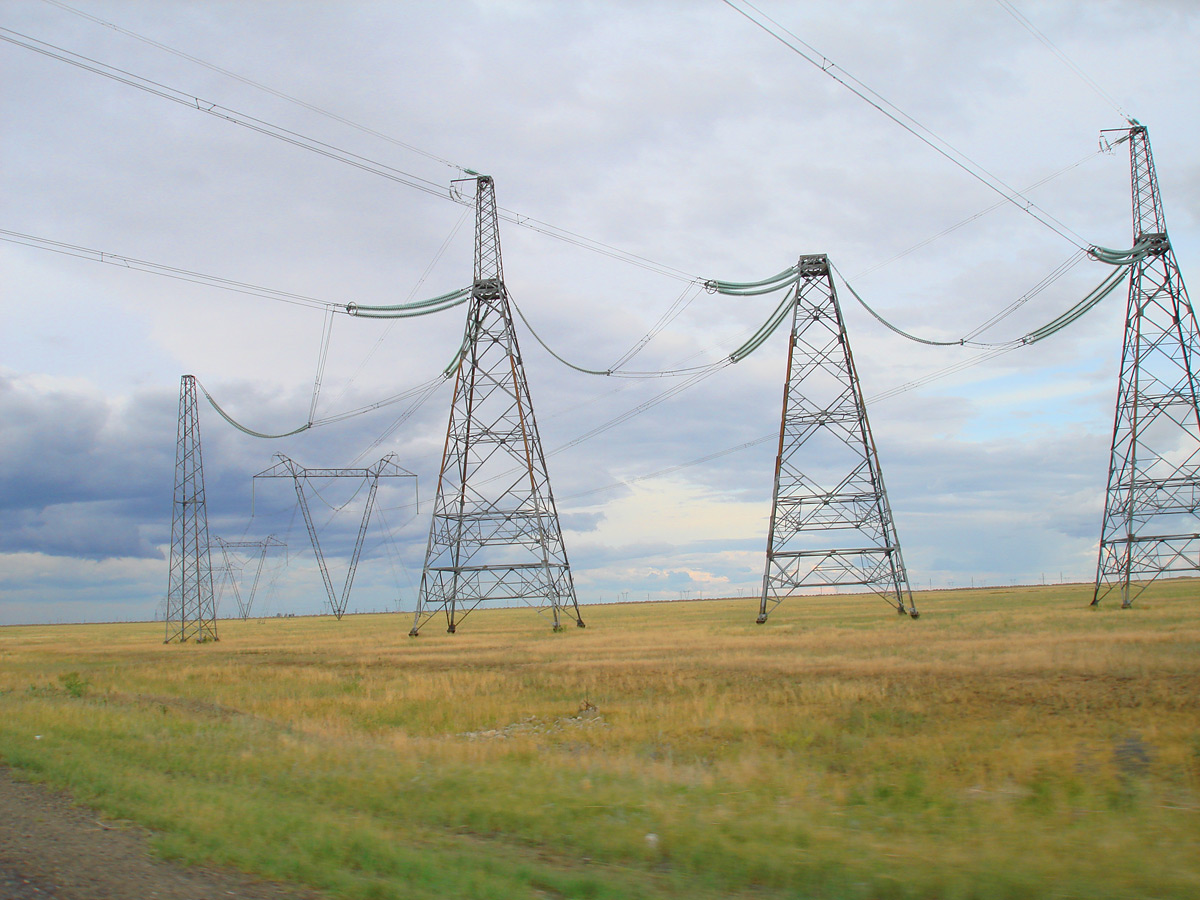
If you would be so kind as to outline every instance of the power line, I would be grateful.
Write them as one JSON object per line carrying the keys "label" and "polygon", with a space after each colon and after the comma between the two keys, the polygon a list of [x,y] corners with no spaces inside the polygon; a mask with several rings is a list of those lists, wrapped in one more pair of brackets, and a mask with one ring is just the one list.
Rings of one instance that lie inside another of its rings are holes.
{"label": "power line", "polygon": [[[465,174],[470,174],[472,170],[458,163],[278,89],[218,65],[152,38],[83,11],[58,0],[42,0],[53,6],[259,90]],[[567,242],[578,242],[589,249],[612,251],[628,261],[641,260],[655,267],[663,265],[611,246],[500,207],[501,218]],[[1059,48],[1008,0],[995,1],[1041,42],[1124,118],[1130,118],[1118,102]],[[1011,198],[1006,197],[1000,202],[891,258],[855,275],[859,277],[918,249],[1009,202]],[[903,113],[857,79],[852,79],[860,86],[938,140],[942,140],[910,116]],[[1015,194],[1020,196],[1086,161],[1090,156]],[[694,280],[690,274],[670,267],[665,268],[688,280]],[[747,2],[748,6],[780,28],[778,22]],[[784,28],[785,32],[815,52],[812,47]],[[616,369],[625,362],[624,357],[610,367]]]}
{"label": "power line", "polygon": [[216,288],[223,290],[323,311],[329,310],[346,313],[348,304],[331,302],[308,296],[192,271],[169,265],[125,256],[110,252],[57,241],[11,230],[0,229],[0,240],[73,257]]}
{"label": "power line", "polygon": [[[1153,242],[1144,238],[1128,251],[1119,251],[1096,247],[1090,247],[1086,254],[1080,251],[1058,266],[1032,289],[962,338],[951,341],[931,340],[914,335],[893,324],[871,307],[838,271],[843,283],[863,308],[876,320],[893,332],[913,342],[934,346],[968,345],[978,347],[1004,347],[1036,343],[1064,329],[1088,313],[1123,282],[1130,269],[1153,252]],[[1065,312],[1049,322],[1019,337],[998,343],[976,341],[975,337],[1014,312],[1080,262],[1086,256],[1112,266],[1116,269]]]}
{"label": "power line", "polygon": [[673,321],[687,309],[700,293],[698,284],[693,283],[688,285],[668,308],[642,337],[613,363],[609,366],[610,370],[618,369],[636,356],[669,324]]}
{"label": "power line", "polygon": [[559,354],[548,345],[535,330],[509,291],[509,302],[538,344],[558,362],[573,370],[584,374],[600,376],[631,378],[661,378],[688,375],[722,365],[727,361],[722,359],[716,362],[691,367],[651,371],[624,371],[611,369],[603,370],[590,369],[571,362]]}
{"label": "power line", "polygon": [[722,0],[725,4],[911,134],[985,186],[1069,242],[1084,250],[1088,243],[1070,228],[928,128],[826,57],[810,45],[747,0],[742,0],[743,4],[775,28],[769,26],[729,0]]}
{"label": "power line", "polygon": [[[19,34],[8,29],[0,29],[43,46],[39,47],[0,35],[0,37],[10,42],[99,74],[114,78],[122,83],[142,89],[154,94],[215,115],[275,137],[324,155],[388,177],[438,196],[446,196],[453,201],[465,204],[470,202],[452,192],[443,193],[441,186],[429,181],[382,164],[318,141],[313,140],[285,129],[280,129],[263,121],[185,94],[180,91],[121,70],[106,65],[97,61]],[[696,277],[682,271],[627,252],[539,220],[531,218],[510,210],[500,210],[500,218],[560,240],[663,275],[688,281],[689,288],[701,282]],[[82,16],[170,52],[231,77],[278,96],[357,127],[361,127],[341,117],[288,95],[210,63],[128,30],[74,9],[55,0],[46,0],[46,2]],[[678,299],[676,303],[638,344],[612,368],[616,368],[634,354],[668,322],[678,315],[687,304],[680,308]],[[1006,196],[1004,200],[985,211],[960,223],[882,263],[878,264],[867,271],[872,271],[962,226],[997,207],[1004,202],[1011,202],[1012,198]],[[400,145],[456,168],[462,168],[446,160],[399,141],[394,141]],[[202,283],[210,283],[217,280],[195,273],[181,273],[186,280],[200,279]],[[249,286],[250,290],[246,290],[246,286],[236,285],[236,288],[251,293],[257,293],[262,297],[264,289],[260,289],[255,286]],[[1035,186],[1042,184],[1075,166],[1081,164],[1082,160],[1039,182]],[[746,4],[776,25],[779,23],[761,13],[751,4]],[[756,23],[775,36],[780,37],[760,23]],[[860,82],[856,82],[865,90],[871,90]],[[410,179],[417,179],[424,184],[410,182]],[[67,54],[77,59],[71,59],[60,54]],[[924,127],[912,120],[919,127],[928,132]],[[233,285],[226,285],[227,289],[234,289]],[[808,55],[800,54],[812,62]],[[749,17],[743,10],[736,10]],[[822,65],[823,71],[827,71],[827,67]],[[803,44],[811,50],[811,45]],[[786,45],[791,46],[787,41],[783,41]],[[882,102],[887,103],[883,98],[879,98]],[[829,67],[833,67],[833,63],[828,63]],[[277,292],[270,291],[271,296]],[[786,32],[794,38],[791,32]]]}
{"label": "power line", "polygon": [[440,156],[306,101],[148,37],[95,16],[56,0],[42,0],[49,4],[198,65],[328,118],[463,173],[468,173],[468,169]]}
{"label": "power line", "polygon": [[980,354],[952,364],[867,398],[867,403],[872,404],[909,392],[925,385],[989,361],[1027,345],[1014,343],[986,350]]}
{"label": "power line", "polygon": [[[353,462],[357,463],[381,445],[417,412],[438,390],[449,379],[442,377],[426,383],[418,390],[412,403],[386,428],[365,448],[356,455]],[[412,395],[413,391],[407,394]]]}
{"label": "power line", "polygon": [[[196,383],[218,415],[237,430],[249,436],[264,439],[277,439],[293,436],[312,429],[342,422],[415,397],[417,401],[412,408],[404,414],[403,419],[412,414],[445,380],[445,376],[439,376],[418,386],[357,408],[319,418],[310,418],[302,425],[284,432],[274,433],[261,432],[244,425],[224,410],[202,384]],[[394,423],[390,430],[397,428],[399,423]],[[373,447],[382,442],[382,437]]]}
{"label": "power line", "polygon": [[[1140,245],[1129,251],[1108,251],[1102,248],[1091,248],[1093,257],[1115,266],[1115,271],[1074,306],[1051,322],[1021,337],[1004,343],[991,345],[965,341],[943,342],[926,341],[906,333],[887,322],[868,306],[839,272],[842,281],[864,308],[889,328],[911,339],[925,343],[985,347],[983,352],[877,394],[864,402],[872,405],[981,364],[1049,337],[1082,317],[1124,281],[1131,264],[1146,255],[1147,247]],[[774,432],[741,444],[711,453],[699,458],[640,476],[570,495],[567,499],[583,497],[669,474],[753,447],[778,437]],[[570,448],[633,417],[684,390],[714,373],[710,371],[651,399],[644,404],[555,449],[554,453]],[[1074,255],[1029,292],[974,332],[978,333],[999,321],[1058,278],[1079,261]]]}
{"label": "power line", "polygon": [[[648,371],[634,371],[614,369],[600,370],[586,368],[571,362],[556,352],[541,338],[510,294],[509,301],[536,341],[557,361],[575,371],[590,375],[641,379],[671,377],[689,375],[731,363],[738,363],[753,353],[774,333],[794,304],[795,266],[778,277],[749,284],[711,280],[705,283],[713,292],[734,296],[748,296],[763,295],[787,288],[789,292],[747,341],[730,353],[713,363],[691,367]],[[668,320],[666,313],[659,321]],[[633,353],[627,353],[623,358],[628,359]],[[640,344],[649,339],[649,334]],[[650,334],[656,333],[653,327]]]}
{"label": "power line", "polygon": [[[596,247],[605,248],[612,251],[617,254],[623,254],[625,251],[619,251],[614,248],[610,247],[607,245],[600,244],[599,242],[595,242],[574,233],[561,229],[556,228],[555,226],[551,226],[546,223],[542,222],[538,220],[531,219],[527,217],[523,217],[516,213],[512,213],[513,218],[507,220],[512,221],[516,224],[522,225],[524,227],[529,227],[535,230],[542,231],[542,233],[550,234],[553,236],[557,237],[562,240],[566,240],[572,243],[579,243],[580,246],[585,246],[591,249],[595,249]],[[215,113],[224,118],[229,118],[228,115],[224,115],[223,113],[231,113],[235,112],[223,107],[219,107],[214,104],[210,106],[210,107],[206,109],[202,106],[202,102],[197,98],[192,98],[185,101],[174,97],[167,97],[167,99],[172,99],[178,102],[185,102],[185,105],[193,106],[199,110],[199,111],[212,112],[215,110],[221,110],[222,113]],[[679,372],[667,373],[636,373],[644,376],[654,375],[671,374],[683,374],[685,370],[680,370]],[[651,267],[660,265],[652,262],[654,261],[647,260],[643,258],[637,257],[633,257],[637,259],[642,259],[643,263],[648,263],[649,265],[643,267]],[[427,182],[428,185],[433,185],[437,189],[435,195],[442,196],[441,189],[439,185],[434,185],[434,182]],[[37,52],[45,52],[35,47],[31,47],[26,44],[22,44],[18,41],[11,41],[29,49],[34,49],[39,51]],[[675,270],[677,274],[682,276],[686,278],[690,281],[696,281],[690,276],[686,274],[688,273],[683,273],[678,270]],[[253,122],[257,122],[263,125],[268,125],[268,123],[265,123],[260,120],[255,119],[252,117],[245,117],[249,120]],[[63,61],[72,62],[72,64],[78,65],[79,64],[72,61],[68,59],[64,59],[58,56],[54,56],[54,54],[47,54],[53,56],[58,59],[63,59]],[[276,93],[272,89],[266,88],[263,86],[256,84],[258,83],[246,82],[251,83],[258,87],[260,87],[273,93]],[[330,145],[324,145],[319,142],[314,142],[322,146],[324,146],[336,151],[339,148],[334,148]],[[88,66],[83,66],[83,68],[87,68],[90,71],[96,72],[97,70]],[[355,157],[362,160],[365,160],[365,157],[358,157],[354,154],[348,154],[352,157]],[[286,132],[286,130],[282,130],[289,134],[291,134],[296,137],[303,137],[298,135],[293,132]],[[120,78],[116,79],[130,85],[131,82],[125,80]],[[215,68],[219,71],[225,72],[218,67],[213,67],[208,64],[204,64],[209,66],[211,68]],[[620,255],[615,257],[616,258],[624,259],[629,262],[629,259],[625,259],[625,255],[624,257]],[[706,367],[699,367],[694,371],[703,371]],[[140,85],[134,84],[131,86],[141,87],[143,90],[148,89]],[[1013,202],[1013,198],[1009,197],[1005,197],[1006,201]],[[105,74],[109,77],[114,77],[104,72],[97,72],[97,74]],[[133,76],[129,73],[122,73],[128,75],[132,78],[138,78],[138,76]],[[96,64],[94,60],[89,62],[91,62],[97,65],[103,66],[103,64],[97,63]],[[164,96],[164,95],[155,91],[151,91],[151,93],[158,93],[159,96]],[[281,95],[288,99],[294,100],[294,98],[287,97],[286,95]],[[911,120],[920,127],[924,128],[924,126],[920,126],[920,123],[915,123],[915,120]],[[314,392],[314,400],[315,402],[316,389],[315,387]],[[247,124],[244,122],[237,122],[237,124]],[[62,4],[55,3],[54,5],[62,6]],[[203,61],[193,60],[199,62],[204,65]],[[47,2],[54,2],[54,0],[47,0]],[[325,112],[315,108],[313,108],[323,113]],[[174,89],[163,88],[169,91]],[[149,82],[149,84],[157,84],[153,82]],[[82,57],[82,59],[87,59],[86,57]],[[755,8],[752,5],[748,4],[753,8]],[[740,9],[736,11],[742,12]],[[228,73],[224,73],[232,75],[232,73]],[[160,85],[157,87],[165,87]],[[312,418],[310,414],[310,422]],[[70,9],[64,6],[63,8]],[[934,135],[935,139],[938,136]],[[429,192],[434,193],[434,190]],[[16,32],[9,32],[14,34]],[[344,151],[337,151],[340,152],[346,152]],[[119,69],[114,71],[120,71]],[[237,75],[232,77],[238,77]],[[241,115],[240,113],[235,115]],[[932,132],[928,132],[931,134],[932,136]],[[319,388],[319,382],[317,386]],[[636,415],[636,412],[632,413]],[[559,449],[565,449],[564,447]],[[104,24],[109,24],[107,23],[101,23]],[[70,52],[68,51],[62,51],[65,52]],[[301,103],[305,106],[306,104]],[[274,136],[279,136],[277,135],[271,135]],[[1026,211],[1029,212],[1028,208]],[[195,58],[187,57],[193,59]],[[274,127],[273,125],[269,127]],[[927,131],[928,129],[923,129]],[[345,159],[341,161],[346,161]],[[394,171],[399,171],[398,169]],[[603,374],[608,374],[607,372]],[[858,83],[861,85],[861,82]],[[728,0],[725,1],[728,2]],[[745,13],[742,14],[745,15]],[[879,99],[882,100],[882,98]],[[940,140],[940,138],[937,139]],[[96,20],[99,21],[101,20]],[[46,45],[49,46],[51,45]],[[824,71],[824,66],[823,69]],[[870,92],[873,93],[875,92]],[[296,101],[299,102],[301,101]],[[885,102],[887,101],[882,101]],[[899,123],[902,124],[904,123]],[[268,132],[263,132],[266,133]],[[311,149],[313,148],[308,148]],[[378,164],[381,165],[383,164]],[[452,165],[454,164],[449,164]],[[103,261],[105,260],[100,260]],[[552,352],[554,351],[549,351]],[[707,373],[710,374],[712,373]]]}
{"label": "power line", "polygon": [[[959,221],[945,229],[912,245],[896,254],[886,259],[871,265],[852,276],[856,280],[876,271],[910,254],[927,246],[969,224],[1007,205],[1008,201],[1003,199]],[[1071,164],[1035,182],[1024,189],[1023,194],[1032,191],[1069,172],[1100,155],[1106,155],[1114,145],[1104,146]]]}
{"label": "power line", "polygon": [[198,111],[324,156],[432,195],[444,198],[449,196],[448,191],[438,183],[311,138],[204,99],[6,28],[0,27],[0,39],[10,43]]}
{"label": "power line", "polygon": [[547,452],[546,457],[552,456],[572,448],[632,419],[687,390],[731,364],[730,360],[723,360],[696,373],[682,382],[678,383],[630,409]]}
{"label": "power line", "polygon": [[972,343],[977,336],[989,330],[1001,321],[1011,315],[1088,257],[1082,251],[1077,251],[1056,267],[1046,276],[1032,288],[980,325],[965,335],[963,339],[965,343]]}
{"label": "power line", "polygon": [[498,217],[502,220],[580,248],[677,281],[700,283],[704,280],[698,276],[640,255],[625,251],[600,241],[585,237],[577,233],[516,212],[498,205]]}
{"label": "power line", "polygon": [[[428,399],[445,380],[445,374],[418,386],[364,406],[318,418],[314,417],[328,352],[333,313],[349,314],[353,304],[333,303],[315,298],[166,265],[0,228],[0,239],[7,242],[192,283],[322,311],[324,316],[320,351],[308,421],[302,426],[280,433],[267,433],[246,427],[229,416],[203,386],[199,386],[216,412],[232,426],[250,436],[266,439],[277,439],[298,434],[313,428],[340,422],[418,396],[414,406],[392,423],[384,433],[365,453],[376,447],[392,433]],[[395,323],[394,318],[372,349],[372,355]],[[334,402],[341,400],[349,389],[347,384]],[[360,374],[367,361],[365,359],[351,379]],[[416,286],[424,282],[428,269]]]}
{"label": "power line", "polygon": [[[335,313],[360,318],[384,318],[392,320],[418,317],[443,311],[461,304],[469,293],[469,288],[455,290],[426,300],[383,306],[350,303],[333,303],[302,295],[207,274],[76,245],[69,244],[0,228],[0,240],[20,245],[193,283],[323,311],[328,318]],[[322,338],[327,345],[328,338]],[[331,326],[327,321],[326,330]]]}
{"label": "power line", "polygon": [[577,499],[625,486],[631,486],[636,483],[672,474],[683,469],[709,462],[722,457],[760,445],[778,437],[777,433],[770,433],[737,445],[719,450],[688,462],[677,464],[632,478],[626,479],[600,487],[576,493],[563,498],[565,500]]}
{"label": "power line", "polygon": [[[0,40],[32,51],[270,137],[437,197],[466,206],[472,206],[472,200],[458,195],[441,184],[422,177],[218,104],[6,28],[0,27]],[[676,268],[509,209],[497,208],[500,219],[568,244],[675,280],[700,282],[699,277]]]}
{"label": "power line", "polygon": [[332,336],[333,316],[332,310],[327,310],[323,319],[322,336],[315,376],[308,420],[310,424],[315,418]]}
{"label": "power line", "polygon": [[[698,458],[644,474],[573,494],[561,499],[567,500],[577,499],[664,476],[751,448],[779,438],[778,432],[772,432],[742,443],[710,453]],[[964,370],[981,364],[1013,351],[1024,345],[1018,343],[988,350],[982,353],[875,395],[865,402],[872,404],[886,400]],[[577,441],[559,448],[564,449],[574,445]]]}
{"label": "power line", "polygon": [[[931,346],[995,346],[973,340],[978,335],[991,328],[1016,311],[1064,275],[1088,256],[1084,251],[1076,251],[1035,286],[993,316],[958,339],[950,340],[937,340],[920,337],[900,328],[880,314],[864,300],[843,273],[831,264],[832,268],[855,299],[875,320],[893,332],[911,341]],[[1019,337],[1016,342],[1022,342]]]}
{"label": "power line", "polygon": [[[934,346],[971,346],[984,348],[984,353],[953,364],[873,398],[869,402],[888,398],[982,363],[1016,349],[1043,340],[1072,324],[1092,309],[1121,283],[1131,262],[1146,254],[1146,248],[1140,245],[1131,250],[1122,252],[1091,248],[1092,257],[1116,267],[1115,271],[1067,311],[1048,323],[1018,338],[998,344],[989,344],[968,339],[990,328],[1016,310],[1062,276],[1084,258],[1084,253],[1075,254],[1057,267],[1031,290],[969,333],[969,337],[951,341],[928,340],[906,332],[888,321],[868,305],[841,273],[837,273],[856,300],[877,320],[896,333],[910,340]],[[692,370],[642,374],[646,375],[691,374],[689,378],[550,451],[547,455],[553,455],[585,442],[625,422],[689,389],[726,366],[735,363],[761,345],[782,320],[795,301],[789,296],[741,349],[750,348],[739,357],[737,352],[715,363]],[[714,282],[722,292],[745,293],[754,285],[788,284],[789,269],[770,279],[742,284]],[[584,369],[570,363],[546,346],[530,327],[535,338],[556,359],[573,369],[589,374],[610,375],[615,373]],[[515,307],[528,328],[529,323],[514,302]]]}
{"label": "power line", "polygon": [[1008,0],[996,0],[997,3],[1031,34],[1048,49],[1075,74],[1118,113],[1123,118],[1132,123],[1131,117],[1111,95],[1106,91],[1079,66],[1075,63],[1061,50],[1023,14]]}
{"label": "power line", "polygon": [[[333,303],[315,298],[174,267],[87,247],[55,241],[24,233],[0,229],[0,240],[79,258],[184,281],[332,313],[346,314],[353,304]],[[392,434],[425,403],[445,380],[445,375],[431,381],[366,406],[316,419],[312,417],[302,426],[279,433],[262,432],[245,426],[229,415],[201,385],[201,389],[217,413],[234,427],[250,436],[265,439],[276,439],[294,435],[313,428],[335,423],[416,397],[414,405],[393,422],[358,458],[372,451]],[[626,377],[645,378],[702,374],[706,377],[729,363],[725,358],[715,363],[657,372],[619,373]],[[660,398],[643,405],[647,409],[679,391],[673,389]],[[327,337],[323,328],[322,357],[326,351]],[[612,422],[600,430],[607,430],[620,422]],[[528,328],[529,324],[518,307],[518,311]],[[545,346],[538,335],[530,328],[536,339]],[[314,395],[319,391],[314,380]],[[546,350],[561,360],[550,348]],[[691,387],[691,382],[681,388]]]}
{"label": "power line", "polygon": [[[418,292],[449,248],[453,240],[470,214],[470,209],[464,209],[457,221],[405,299],[405,303],[411,303]],[[388,322],[371,348],[360,362],[357,368],[351,375],[336,398],[334,402],[340,402],[380,348],[395,326],[397,321],[393,320]],[[47,0],[47,2],[57,2],[57,0]]]}
{"label": "power line", "polygon": [[[43,0],[45,2],[245,84],[324,116],[359,131],[381,139],[468,175],[474,175],[474,170],[338,114],[143,35],[77,9],[57,0]],[[691,274],[623,250],[507,208],[498,207],[501,219],[574,245],[597,252],[674,277],[692,281],[698,280]]]}

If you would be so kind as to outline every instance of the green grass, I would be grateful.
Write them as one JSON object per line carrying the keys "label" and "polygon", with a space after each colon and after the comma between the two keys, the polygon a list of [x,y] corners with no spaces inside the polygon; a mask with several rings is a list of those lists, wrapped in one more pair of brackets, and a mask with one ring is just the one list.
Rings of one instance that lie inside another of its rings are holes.
{"label": "green grass", "polygon": [[857,898],[1200,897],[1200,583],[1184,579],[1157,586],[1129,610],[1086,607],[1091,593],[1081,585],[918,594],[919,622],[899,617],[875,597],[814,597],[788,600],[758,627],[755,600],[589,607],[587,629],[555,634],[532,611],[478,611],[452,636],[429,624],[418,639],[407,638],[409,619],[393,615],[222,621],[218,644],[165,646],[155,624],[0,628],[0,761],[115,815],[150,826],[166,857],[223,864],[350,898]]}

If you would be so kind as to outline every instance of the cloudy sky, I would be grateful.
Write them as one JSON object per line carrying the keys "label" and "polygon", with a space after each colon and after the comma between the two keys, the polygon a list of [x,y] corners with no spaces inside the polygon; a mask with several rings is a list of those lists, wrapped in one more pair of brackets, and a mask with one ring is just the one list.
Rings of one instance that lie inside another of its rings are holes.
{"label": "cloudy sky", "polygon": [[[152,618],[165,596],[180,375],[192,373],[232,415],[259,431],[286,431],[308,420],[328,304],[405,302],[465,286],[472,277],[472,221],[448,193],[465,168],[492,174],[503,209],[583,238],[565,241],[511,221],[502,224],[506,285],[532,326],[559,355],[587,368],[608,369],[683,298],[683,308],[628,365],[651,372],[725,357],[767,317],[777,298],[727,299],[695,290],[694,279],[755,280],[781,271],[803,253],[826,253],[861,294],[895,324],[928,338],[958,339],[1032,290],[1084,244],[1131,245],[1127,148],[1099,152],[1099,134],[1133,116],[1149,126],[1170,234],[1185,278],[1200,278],[1200,11],[1193,2],[777,2],[756,4],[810,47],[994,178],[1029,195],[1064,237],[995,193],[722,2],[156,2],[0,0],[0,261],[0,623]],[[1094,575],[1124,314],[1124,291],[1053,339],[929,380],[981,351],[920,346],[883,329],[842,289],[841,298],[913,587],[1089,580]],[[581,375],[553,360],[520,323],[519,337],[580,602],[756,595],[763,571],[774,446],[785,361],[782,330],[755,355],[656,403],[679,379],[630,380]],[[325,597],[290,482],[250,480],[281,452],[305,466],[367,465],[389,451],[419,477],[420,506],[408,481],[388,483],[368,538],[350,610],[413,608],[450,399],[448,382],[414,410],[404,401],[281,441],[256,440],[229,428],[203,400],[200,416],[211,532],[233,541],[277,536],[289,551],[269,558],[254,606],[264,614],[319,611]],[[435,381],[461,338],[463,307],[436,316],[394,323],[333,317],[317,418],[372,404]],[[1059,315],[1108,273],[1084,260],[982,337],[1003,342]],[[357,482],[321,482],[312,502],[338,585],[358,518]],[[244,126],[252,119],[366,160],[367,171]],[[147,86],[158,95],[49,56],[66,50]],[[215,288],[214,277],[313,299],[293,302]],[[167,277],[122,264],[128,258],[206,277]],[[1017,20],[1015,9],[1093,82],[1089,83]],[[644,266],[594,250],[595,242],[644,259]]]}

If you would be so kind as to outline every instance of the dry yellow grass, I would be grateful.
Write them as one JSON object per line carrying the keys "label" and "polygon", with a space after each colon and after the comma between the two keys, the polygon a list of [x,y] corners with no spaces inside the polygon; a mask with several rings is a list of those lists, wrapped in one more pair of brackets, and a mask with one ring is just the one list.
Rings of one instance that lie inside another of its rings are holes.
{"label": "dry yellow grass", "polygon": [[479,611],[451,636],[430,623],[417,640],[407,637],[408,618],[392,615],[223,621],[215,646],[163,646],[158,624],[0,628],[0,760],[161,831],[163,852],[301,881],[347,897],[676,897],[1189,897],[1200,893],[1200,587],[1187,579],[1157,586],[1131,610],[1087,608],[1088,589],[1077,585],[918,594],[921,620],[901,619],[875,597],[802,597],[783,603],[765,626],[754,625],[754,600],[587,607],[588,629],[555,634],[529,610]]}

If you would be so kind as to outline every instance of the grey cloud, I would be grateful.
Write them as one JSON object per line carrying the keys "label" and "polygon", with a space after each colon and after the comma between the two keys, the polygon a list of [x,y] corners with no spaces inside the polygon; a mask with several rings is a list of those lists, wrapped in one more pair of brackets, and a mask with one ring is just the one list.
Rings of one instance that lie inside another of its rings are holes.
{"label": "grey cloud", "polygon": [[[0,552],[36,552],[51,556],[64,556],[97,561],[110,558],[136,558],[163,559],[163,552],[148,542],[142,532],[143,516],[139,516],[123,502],[96,502],[92,503],[60,503],[47,505],[39,509],[7,510],[0,512]],[[161,532],[161,523],[153,522],[154,530]]]}
{"label": "grey cloud", "polygon": [[[500,205],[701,276],[751,280],[781,270],[801,252],[827,252],[848,276],[888,259],[988,206],[998,198],[722,4],[362,4],[274,6],[187,2],[93,7],[98,15],[496,178]],[[396,302],[457,288],[471,279],[471,216],[452,239],[462,208],[13,47],[0,55],[0,78],[23,89],[8,105],[0,158],[8,228],[339,302]],[[295,427],[308,415],[322,313],[4,244],[3,357],[11,370],[0,383],[0,499],[7,548],[89,559],[152,558],[168,537],[179,373],[194,372],[237,417],[262,430]],[[1105,466],[1123,305],[1115,298],[1054,340],[873,405],[871,415],[909,567],[960,581],[994,557],[1025,578],[1057,556],[1084,573]],[[1000,8],[925,2],[889,6],[855,0],[774,10],[790,29],[1017,188],[1081,159],[1117,115]],[[728,547],[691,545],[666,534],[651,547],[592,545],[608,508],[629,490],[589,491],[664,470],[722,502],[769,505],[773,440],[688,468],[675,467],[776,430],[786,349],[780,333],[758,355],[597,437],[547,459],[579,584],[610,599],[630,569],[687,591],[684,569],[716,573],[748,588],[761,574],[720,552],[761,553],[762,534],[735,535]],[[1102,82],[1113,58],[1157,58],[1159,67],[1124,69],[1112,91],[1152,128],[1172,238],[1186,277],[1196,269],[1200,210],[1194,162],[1197,11],[1192,6],[1058,2],[1024,11]],[[1024,214],[1005,207],[855,281],[869,301],[900,326],[953,339],[1015,299],[1074,249]],[[505,280],[540,335],[572,362],[603,369],[648,330],[686,285],[504,222]],[[8,4],[9,26],[369,157],[446,188],[459,171],[319,116],[46,4]],[[226,537],[285,535],[300,567],[312,560],[290,483],[257,486],[251,514],[251,478],[281,450],[305,466],[349,464],[399,415],[402,405],[276,443],[245,438],[201,408],[211,531]],[[336,319],[320,413],[361,406],[437,376],[462,337],[462,311],[396,326]],[[669,387],[662,378],[628,385],[564,370],[517,325],[544,445],[549,452]],[[389,498],[365,551],[364,586],[389,555],[419,570],[446,423],[449,385],[365,459],[393,450],[421,478],[423,511],[414,519],[401,492]],[[1128,160],[1101,155],[1039,189],[1034,196],[1089,241],[1115,246],[1128,239]],[[718,358],[767,315],[771,300],[736,302],[702,294],[635,361],[649,371]],[[967,356],[908,345],[841,296],[868,398]],[[1007,336],[1057,315],[1098,279],[1085,265],[996,331]],[[354,540],[354,503],[340,511],[320,506],[321,539],[335,566]],[[97,605],[114,604],[123,590],[160,591],[153,576],[141,587],[96,585]],[[317,486],[336,508],[353,485]],[[57,594],[77,596],[46,574]]]}

